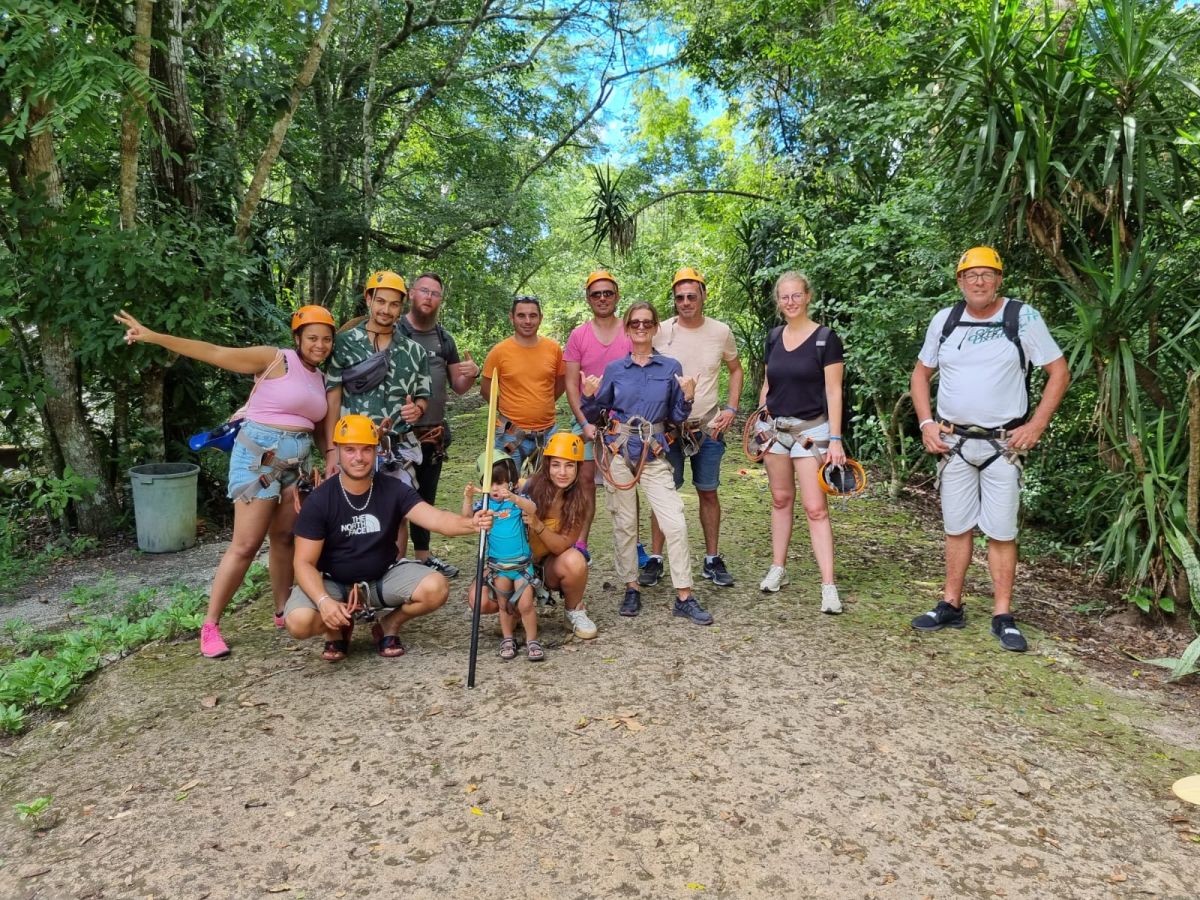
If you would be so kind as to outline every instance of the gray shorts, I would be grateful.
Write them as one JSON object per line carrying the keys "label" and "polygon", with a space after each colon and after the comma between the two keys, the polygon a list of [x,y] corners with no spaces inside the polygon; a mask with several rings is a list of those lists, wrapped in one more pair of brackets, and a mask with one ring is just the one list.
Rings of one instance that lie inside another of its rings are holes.
{"label": "gray shorts", "polygon": [[[767,452],[772,454],[787,456],[793,459],[814,457],[820,462],[822,458],[822,450],[814,443],[828,441],[831,433],[829,423],[824,421],[821,424],[805,430],[797,437],[791,447],[786,447],[779,443],[772,444]],[[811,438],[814,444],[807,448],[803,446],[805,438]],[[756,430],[760,431],[767,430],[767,426],[760,422]]]}
{"label": "gray shorts", "polygon": [[[1002,541],[1012,541],[1017,537],[1021,470],[1002,455],[982,470],[976,469],[997,452],[992,441],[944,434],[942,439],[952,447],[962,443],[962,454],[952,453],[942,469],[940,491],[945,533],[952,535],[964,534],[977,526],[987,537]],[[1007,441],[997,440],[996,445],[1007,448]]]}
{"label": "gray shorts", "polygon": [[[407,561],[389,568],[381,580],[383,604],[388,607],[399,607],[410,601],[419,584],[426,578],[431,576],[442,578],[439,573],[419,562]],[[297,609],[317,609],[317,604],[297,586],[294,586],[285,606],[284,616]],[[324,590],[334,599],[344,602],[348,593],[348,587],[344,589],[342,585],[329,579],[324,579]]]}

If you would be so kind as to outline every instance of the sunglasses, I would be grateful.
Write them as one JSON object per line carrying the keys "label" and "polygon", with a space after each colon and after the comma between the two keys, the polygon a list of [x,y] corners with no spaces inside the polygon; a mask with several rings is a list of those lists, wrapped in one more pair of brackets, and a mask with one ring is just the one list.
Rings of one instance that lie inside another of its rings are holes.
{"label": "sunglasses", "polygon": [[616,292],[613,290],[599,290],[595,291],[591,291],[587,296],[591,299],[610,299],[616,296]]}
{"label": "sunglasses", "polygon": [[651,319],[631,319],[628,323],[627,327],[630,329],[637,329],[648,330],[656,327],[656,323]]}

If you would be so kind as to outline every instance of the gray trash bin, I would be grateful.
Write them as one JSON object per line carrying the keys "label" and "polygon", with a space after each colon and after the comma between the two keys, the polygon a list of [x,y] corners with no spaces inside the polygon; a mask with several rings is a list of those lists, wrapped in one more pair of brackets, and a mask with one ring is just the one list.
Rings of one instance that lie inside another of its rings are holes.
{"label": "gray trash bin", "polygon": [[151,553],[174,552],[192,547],[196,541],[196,509],[199,466],[189,463],[163,463],[135,466],[128,471],[132,485],[138,549]]}

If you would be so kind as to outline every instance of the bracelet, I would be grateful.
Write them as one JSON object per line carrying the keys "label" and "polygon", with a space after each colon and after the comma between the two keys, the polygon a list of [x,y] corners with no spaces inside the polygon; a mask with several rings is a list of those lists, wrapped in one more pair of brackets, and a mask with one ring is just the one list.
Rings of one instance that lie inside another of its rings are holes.
{"label": "bracelet", "polygon": [[935,424],[935,420],[932,418],[924,418],[919,424],[919,429],[923,430],[924,427],[929,424]]}
{"label": "bracelet", "polygon": [[321,605],[324,601],[333,601],[334,598],[327,594],[322,594],[317,600],[317,607],[320,611]]}
{"label": "bracelet", "polygon": [[830,436],[829,439],[831,441],[836,441],[840,442],[843,440],[842,436],[838,435],[836,436]]}
{"label": "bracelet", "polygon": [[737,407],[730,405],[725,405],[723,408],[724,411],[728,411],[736,415],[738,411]]}

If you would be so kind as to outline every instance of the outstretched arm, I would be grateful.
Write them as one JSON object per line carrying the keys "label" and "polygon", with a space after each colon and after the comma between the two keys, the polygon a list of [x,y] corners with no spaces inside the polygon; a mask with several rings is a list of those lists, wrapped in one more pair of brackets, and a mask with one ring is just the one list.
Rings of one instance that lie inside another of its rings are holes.
{"label": "outstretched arm", "polygon": [[127,312],[123,310],[113,318],[127,328],[124,339],[127,344],[146,343],[158,345],[171,352],[234,372],[249,375],[258,375],[270,367],[279,351],[275,347],[261,346],[245,348],[231,348],[200,341],[155,332],[145,327]]}
{"label": "outstretched arm", "polygon": [[466,535],[489,529],[492,519],[492,513],[486,509],[476,512],[471,516],[458,515],[423,502],[413,507],[406,516],[409,521],[430,531],[449,536]]}

